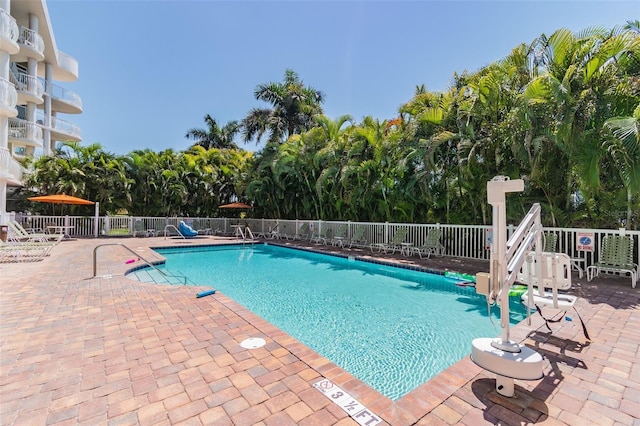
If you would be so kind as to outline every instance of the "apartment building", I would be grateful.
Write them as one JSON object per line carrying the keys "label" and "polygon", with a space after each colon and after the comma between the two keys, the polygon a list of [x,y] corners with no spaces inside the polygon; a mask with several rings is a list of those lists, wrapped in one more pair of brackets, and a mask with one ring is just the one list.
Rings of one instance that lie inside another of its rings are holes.
{"label": "apartment building", "polygon": [[28,156],[52,153],[57,141],[81,141],[80,128],[72,122],[73,114],[82,113],[82,102],[79,96],[64,87],[64,83],[76,81],[78,77],[78,63],[76,59],[58,49],[55,39],[45,0],[0,0],[0,226],[8,221],[7,198],[22,182],[24,170],[18,161]]}

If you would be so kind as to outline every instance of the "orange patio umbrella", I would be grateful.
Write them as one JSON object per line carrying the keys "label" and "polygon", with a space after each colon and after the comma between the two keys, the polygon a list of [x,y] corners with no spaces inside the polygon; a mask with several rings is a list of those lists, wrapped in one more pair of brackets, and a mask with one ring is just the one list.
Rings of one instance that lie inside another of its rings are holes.
{"label": "orange patio umbrella", "polygon": [[218,206],[219,208],[230,209],[250,209],[253,207],[244,203],[238,202],[235,202],[227,204]]}
{"label": "orange patio umbrella", "polygon": [[29,197],[28,200],[32,201],[49,203],[58,204],[64,204],[87,205],[91,205],[95,204],[95,202],[80,198],[63,194],[58,194],[54,195],[50,195]]}
{"label": "orange patio umbrella", "polygon": [[[71,196],[64,194],[55,194],[53,195],[49,195],[29,197],[28,200],[37,202],[41,202],[55,204],[62,204],[85,205],[92,205],[96,204],[95,202],[77,197]],[[96,217],[97,215],[97,204],[96,206]],[[60,213],[62,215],[62,207]]]}

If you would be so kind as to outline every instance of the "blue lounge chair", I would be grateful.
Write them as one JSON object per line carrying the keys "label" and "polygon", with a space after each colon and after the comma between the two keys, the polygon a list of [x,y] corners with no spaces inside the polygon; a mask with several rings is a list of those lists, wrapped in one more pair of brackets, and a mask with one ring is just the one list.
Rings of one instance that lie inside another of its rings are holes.
{"label": "blue lounge chair", "polygon": [[183,221],[180,221],[178,228],[178,231],[186,238],[190,237],[194,237],[198,235],[198,232],[195,230],[190,226]]}

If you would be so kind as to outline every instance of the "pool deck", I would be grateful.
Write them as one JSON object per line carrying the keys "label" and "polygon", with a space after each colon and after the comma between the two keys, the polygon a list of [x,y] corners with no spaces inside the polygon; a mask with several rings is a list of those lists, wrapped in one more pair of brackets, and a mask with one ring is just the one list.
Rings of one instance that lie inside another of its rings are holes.
{"label": "pool deck", "polygon": [[[566,313],[573,319],[552,324],[550,334],[538,314],[511,329],[511,338],[535,349],[547,359],[544,378],[536,381],[516,381],[516,397],[507,399],[495,391],[495,376],[479,368],[467,357],[395,402],[391,401],[318,354],[221,293],[200,298],[195,295],[208,287],[169,286],[141,283],[124,277],[123,272],[141,262],[124,263],[137,257],[118,246],[101,247],[98,252],[97,277],[92,278],[94,246],[121,242],[149,260],[156,257],[149,247],[234,242],[223,237],[205,237],[188,240],[156,238],[86,239],[62,242],[41,262],[0,263],[0,425],[278,425],[356,425],[377,418],[390,425],[513,425],[530,424],[559,425],[640,425],[640,286],[632,290],[629,278],[606,276],[588,282],[574,273],[572,293],[580,297],[576,308],[585,323],[592,341],[586,340],[575,311]],[[487,262],[447,258],[422,259],[397,255],[380,255],[384,260],[469,273],[487,270]],[[313,385],[324,378],[343,389],[369,411],[354,418]],[[368,250],[348,250],[295,242],[308,248],[341,252],[356,256],[372,256]],[[248,337],[263,337],[267,345],[256,349],[243,349],[239,343]]]}

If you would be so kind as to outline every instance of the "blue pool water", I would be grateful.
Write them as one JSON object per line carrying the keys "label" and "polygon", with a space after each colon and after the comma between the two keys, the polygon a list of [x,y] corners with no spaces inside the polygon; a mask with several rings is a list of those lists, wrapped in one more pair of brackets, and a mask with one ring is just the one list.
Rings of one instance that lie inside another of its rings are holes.
{"label": "blue pool water", "polygon": [[[254,247],[235,246],[169,249],[158,250],[167,260],[164,269],[186,275],[190,282],[212,286],[329,359],[391,399],[397,399],[469,354],[472,339],[499,336],[499,310],[495,306],[492,311],[493,326],[487,315],[486,299],[476,294],[474,288],[455,286],[457,280],[443,276],[270,245],[258,245]],[[513,300],[511,321],[515,324],[524,318],[525,310]],[[136,274],[144,281],[148,275],[140,271]]]}

